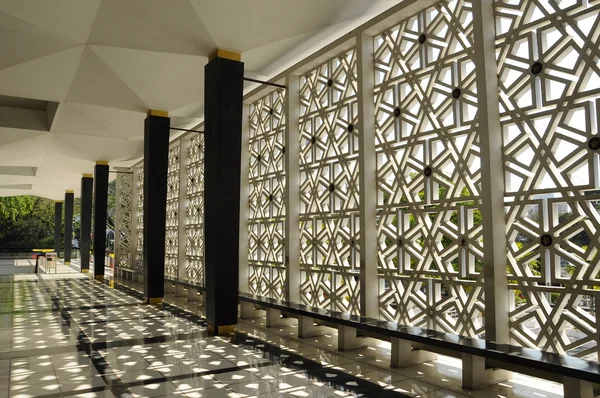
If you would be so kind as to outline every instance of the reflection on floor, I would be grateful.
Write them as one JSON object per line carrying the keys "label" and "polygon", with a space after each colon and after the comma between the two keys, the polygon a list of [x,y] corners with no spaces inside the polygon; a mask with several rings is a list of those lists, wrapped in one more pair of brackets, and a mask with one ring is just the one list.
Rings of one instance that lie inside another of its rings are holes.
{"label": "reflection on floor", "polygon": [[444,356],[435,362],[401,369],[389,369],[389,345],[373,340],[373,345],[355,351],[337,352],[335,333],[316,338],[300,340],[295,338],[295,324],[266,329],[263,317],[240,323],[236,335],[224,337],[207,337],[199,303],[169,297],[173,304],[160,307],[141,305],[140,296],[135,291],[117,284],[114,289],[76,274],[0,276],[0,397],[157,397],[161,396],[200,397],[231,397],[261,396],[292,397],[386,396],[455,397],[562,397],[562,387],[557,384],[517,375],[513,381],[473,392],[460,389],[460,362]]}

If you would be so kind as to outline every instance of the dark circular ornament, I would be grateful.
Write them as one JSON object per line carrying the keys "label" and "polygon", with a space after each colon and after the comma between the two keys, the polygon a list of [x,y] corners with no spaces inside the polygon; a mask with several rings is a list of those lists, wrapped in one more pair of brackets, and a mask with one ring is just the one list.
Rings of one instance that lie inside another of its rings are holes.
{"label": "dark circular ornament", "polygon": [[403,241],[402,239],[398,239],[397,242],[397,246],[401,247],[402,245],[403,247]]}
{"label": "dark circular ornament", "polygon": [[348,132],[352,132],[354,128],[353,124],[349,124],[347,128]]}
{"label": "dark circular ornament", "polygon": [[258,155],[257,156],[257,161],[260,162],[262,158],[260,154]]}
{"label": "dark circular ornament", "polygon": [[316,142],[316,137],[314,136],[312,136],[311,140],[311,144],[315,144]]}
{"label": "dark circular ornament", "polygon": [[328,87],[331,87],[333,85],[333,81],[332,79],[328,79],[327,84]]}
{"label": "dark circular ornament", "polygon": [[282,153],[285,154],[285,150],[286,150],[284,145],[282,148]]}
{"label": "dark circular ornament", "polygon": [[464,247],[464,245],[465,247],[467,243],[465,238],[462,238],[460,242],[460,245]]}
{"label": "dark circular ornament", "polygon": [[419,43],[422,44],[425,42],[427,37],[426,34],[421,34],[418,39]]}
{"label": "dark circular ornament", "polygon": [[396,107],[394,110],[394,115],[395,117],[399,117],[401,115],[401,111],[399,107]]}
{"label": "dark circular ornament", "polygon": [[426,177],[427,177],[431,176],[433,171],[431,167],[429,166],[428,166],[424,168],[423,172]]}
{"label": "dark circular ornament", "polygon": [[455,88],[452,92],[452,96],[454,99],[458,99],[461,95],[462,93],[461,89],[457,88]]}
{"label": "dark circular ornament", "polygon": [[543,246],[547,247],[551,245],[553,241],[553,240],[552,236],[548,234],[545,234],[540,237],[540,244]]}
{"label": "dark circular ornament", "polygon": [[269,115],[273,115],[273,109],[270,109],[269,111]]}
{"label": "dark circular ornament", "polygon": [[273,201],[273,196],[271,193],[268,198],[270,200],[268,201]]}
{"label": "dark circular ornament", "polygon": [[543,67],[542,63],[538,62],[536,62],[531,66],[531,70],[530,68],[532,74],[537,75],[542,72],[543,68]]}
{"label": "dark circular ornament", "polygon": [[595,151],[600,150],[600,137],[593,137],[588,141],[588,148]]}
{"label": "dark circular ornament", "polygon": [[335,190],[335,186],[332,182],[329,186],[329,191],[332,192]]}

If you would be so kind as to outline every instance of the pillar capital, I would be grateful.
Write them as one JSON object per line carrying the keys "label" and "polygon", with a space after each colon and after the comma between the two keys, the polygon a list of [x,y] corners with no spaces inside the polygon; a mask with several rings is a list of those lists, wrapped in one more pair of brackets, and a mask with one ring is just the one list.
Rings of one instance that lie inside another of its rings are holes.
{"label": "pillar capital", "polygon": [[241,54],[239,53],[234,52],[221,49],[217,49],[209,58],[209,62],[216,58],[220,58],[227,59],[235,61],[241,61]]}
{"label": "pillar capital", "polygon": [[74,190],[66,190],[66,192],[67,194],[72,193],[74,193]]}
{"label": "pillar capital", "polygon": [[96,163],[96,165],[109,165],[109,162],[104,160],[97,160]]}
{"label": "pillar capital", "polygon": [[165,117],[169,117],[169,115],[167,111],[157,110],[149,110],[148,115],[150,116]]}
{"label": "pillar capital", "polygon": [[82,178],[93,178],[93,174],[82,174]]}

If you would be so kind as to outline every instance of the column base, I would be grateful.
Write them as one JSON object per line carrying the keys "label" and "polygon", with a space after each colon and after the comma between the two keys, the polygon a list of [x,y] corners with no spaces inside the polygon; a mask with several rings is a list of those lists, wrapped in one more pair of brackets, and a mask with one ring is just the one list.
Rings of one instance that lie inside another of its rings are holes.
{"label": "column base", "polygon": [[100,282],[103,282],[104,280],[104,276],[102,275],[96,275],[94,276],[95,280],[96,280]]}
{"label": "column base", "polygon": [[64,261],[64,265],[69,265],[72,263],[69,261]]}
{"label": "column base", "polygon": [[226,325],[216,326],[208,325],[207,328],[207,332],[209,336],[221,336],[235,333],[236,329],[237,329],[237,325]]}
{"label": "column base", "polygon": [[162,297],[159,297],[155,298],[147,298],[145,299],[147,303],[147,304],[154,305],[158,305],[162,304],[163,299]]}
{"label": "column base", "polygon": [[89,269],[81,269],[81,273],[85,274],[89,274]]}

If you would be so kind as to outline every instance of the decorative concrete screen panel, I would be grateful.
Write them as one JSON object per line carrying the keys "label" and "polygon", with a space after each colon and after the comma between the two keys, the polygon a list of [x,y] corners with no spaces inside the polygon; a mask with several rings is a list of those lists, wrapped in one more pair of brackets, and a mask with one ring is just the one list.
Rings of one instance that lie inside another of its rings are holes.
{"label": "decorative concrete screen panel", "polygon": [[167,278],[178,279],[178,245],[179,241],[178,237],[179,215],[179,180],[180,158],[180,142],[178,141],[175,145],[169,149],[168,158],[167,185],[166,219],[165,242],[165,275]]}
{"label": "decorative concrete screen panel", "polygon": [[137,196],[137,202],[136,215],[137,219],[136,240],[136,267],[139,271],[143,271],[144,268],[143,263],[143,238],[144,224],[143,220],[144,202],[144,172],[143,167],[138,170],[136,182],[137,186],[136,188]]}
{"label": "decorative concrete screen panel", "polygon": [[186,270],[186,276],[189,283],[196,284],[200,286],[204,286],[204,204],[203,200],[204,184],[204,137],[200,134],[196,134],[189,140],[187,149],[188,163],[186,172],[187,176],[186,191],[187,200],[186,213],[186,248],[185,253],[187,261]]}
{"label": "decorative concrete screen panel", "polygon": [[285,235],[284,230],[286,207],[284,202],[285,184],[284,156],[285,150],[284,133],[286,120],[284,114],[285,90],[277,90],[250,105],[249,169],[249,276],[249,287],[251,292],[260,296],[283,299],[286,274],[283,260]]}
{"label": "decorative concrete screen panel", "polygon": [[479,136],[477,125],[477,94],[473,46],[472,3],[464,1],[439,2],[375,37],[375,102],[378,204],[378,264],[380,279],[380,314],[383,319],[410,325],[470,336],[480,336],[484,330],[484,307],[482,257],[482,217],[479,210],[481,186]]}
{"label": "decorative concrete screen panel", "polygon": [[133,189],[133,174],[130,170],[126,172],[121,172],[117,175],[116,184],[116,207],[115,216],[116,214],[115,226],[117,230],[115,234],[118,244],[116,248],[116,258],[118,262],[115,266],[127,268],[131,267],[131,240]]}
{"label": "decorative concrete screen panel", "polygon": [[600,33],[600,1],[513,0],[495,2],[497,55],[500,96],[500,110],[504,143],[504,153],[508,250],[508,281],[511,291],[510,327],[512,340],[525,346],[597,360],[600,275],[599,251],[600,204],[598,151],[600,147],[598,132],[600,97],[599,39]]}
{"label": "decorative concrete screen panel", "polygon": [[359,269],[359,229],[358,130],[357,71],[356,51],[353,49],[331,59],[304,75],[300,79],[300,235],[301,298],[303,303],[322,308],[354,314],[360,314]]}

